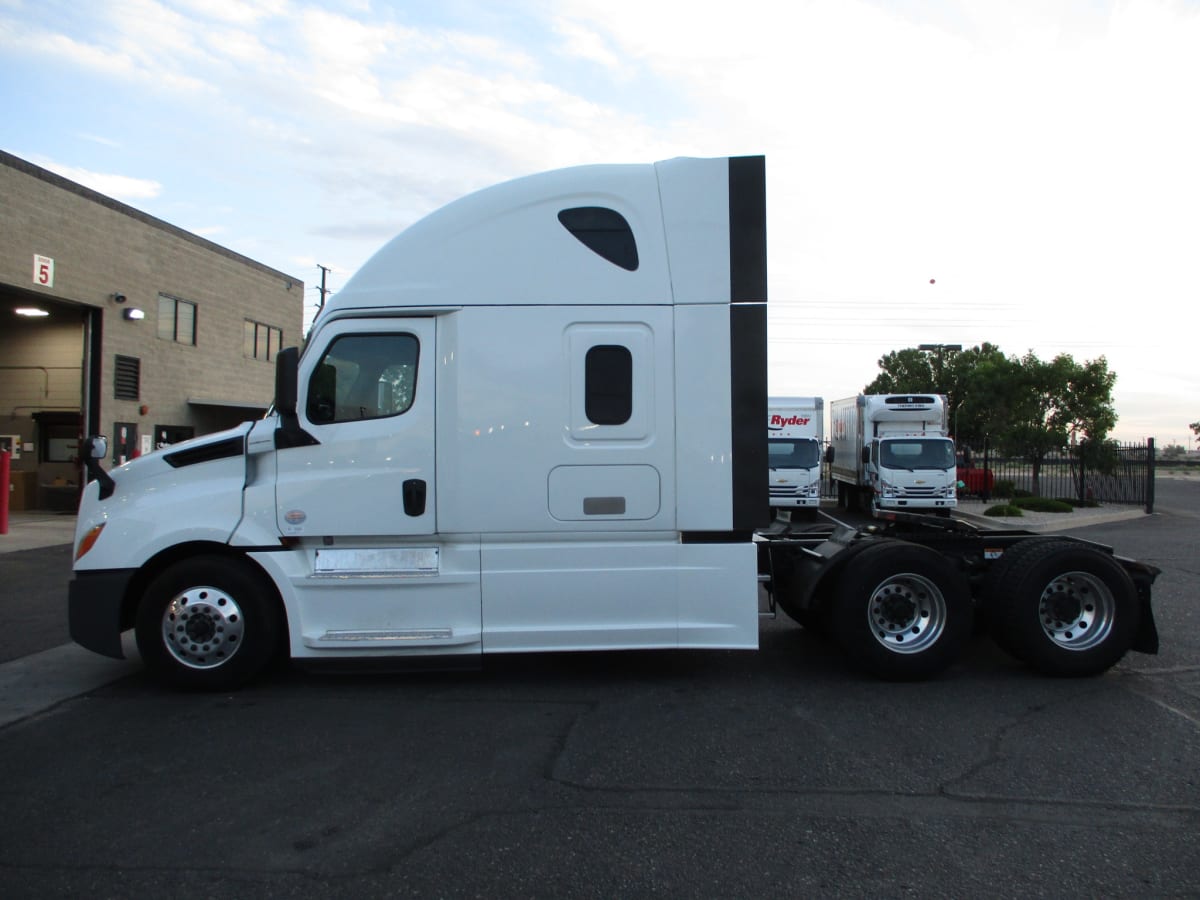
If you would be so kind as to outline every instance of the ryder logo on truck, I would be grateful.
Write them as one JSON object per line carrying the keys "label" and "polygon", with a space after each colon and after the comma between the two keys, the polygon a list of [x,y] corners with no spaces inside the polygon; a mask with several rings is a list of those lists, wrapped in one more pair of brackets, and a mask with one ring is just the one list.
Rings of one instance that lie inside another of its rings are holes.
{"label": "ryder logo on truck", "polygon": [[768,427],[777,430],[787,426],[802,426],[807,425],[810,421],[812,417],[790,416],[785,416],[778,414],[773,414],[770,418]]}

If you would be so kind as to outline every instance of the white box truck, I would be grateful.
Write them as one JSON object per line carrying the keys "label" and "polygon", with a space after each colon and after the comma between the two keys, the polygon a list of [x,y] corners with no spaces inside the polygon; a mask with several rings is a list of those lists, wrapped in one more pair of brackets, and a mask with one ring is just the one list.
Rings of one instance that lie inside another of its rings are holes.
{"label": "white box truck", "polygon": [[814,511],[820,506],[821,471],[824,452],[824,400],[819,397],[773,397],[768,400],[767,422],[769,473],[769,499],[772,509]]}
{"label": "white box truck", "polygon": [[107,472],[107,439],[91,435],[82,446],[90,477],[80,504],[68,602],[70,635],[87,649],[121,658],[121,633],[131,628],[148,671],[177,686],[222,690],[245,684],[281,653],[300,663],[479,664],[484,655],[536,651],[757,647],[761,597],[802,622],[827,622],[851,658],[885,678],[922,678],[944,670],[966,648],[976,607],[984,606],[1002,641],[1033,666],[1061,674],[1101,672],[1129,650],[1157,647],[1148,589],[1158,571],[1094,545],[1015,532],[996,535],[922,516],[866,530],[833,525],[798,535],[768,521],[765,163],[761,156],[574,168],[523,178],[462,198],[414,224],[382,249],[326,304],[303,349],[278,353],[274,409],[263,419],[151,452]]}
{"label": "white box truck", "polygon": [[947,515],[956,507],[956,462],[953,441],[948,435],[946,404],[943,395],[860,395],[831,402],[831,476],[837,485],[839,504],[850,509],[862,504],[874,511],[924,510]]}

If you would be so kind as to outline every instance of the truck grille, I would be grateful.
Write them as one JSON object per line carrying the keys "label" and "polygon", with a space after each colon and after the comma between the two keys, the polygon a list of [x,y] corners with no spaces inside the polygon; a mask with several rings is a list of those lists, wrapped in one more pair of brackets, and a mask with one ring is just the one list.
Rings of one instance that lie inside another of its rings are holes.
{"label": "truck grille", "polygon": [[905,498],[932,498],[938,495],[938,488],[933,486],[926,487],[922,486],[910,486],[897,489],[897,496]]}

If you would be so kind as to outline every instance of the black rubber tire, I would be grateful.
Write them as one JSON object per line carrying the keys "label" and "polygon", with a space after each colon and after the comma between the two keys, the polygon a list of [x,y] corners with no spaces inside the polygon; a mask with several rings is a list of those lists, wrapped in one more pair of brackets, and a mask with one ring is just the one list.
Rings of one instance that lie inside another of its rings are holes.
{"label": "black rubber tire", "polygon": [[1107,671],[1127,653],[1137,633],[1140,619],[1140,608],[1135,587],[1128,573],[1107,552],[1063,539],[1044,538],[1024,542],[1006,550],[989,580],[984,601],[990,632],[1003,649],[1044,674],[1066,677],[1088,677]]}
{"label": "black rubber tire", "polygon": [[1070,543],[1059,537],[1050,536],[1029,538],[1008,548],[990,570],[981,598],[979,616],[992,639],[1007,654],[1022,662],[1027,662],[1022,648],[1012,643],[1006,630],[998,626],[1001,613],[1009,604],[1009,586],[1013,580],[1014,574],[1024,568],[1031,553],[1039,552],[1036,548],[1048,545],[1064,546]]}
{"label": "black rubber tire", "polygon": [[944,556],[926,547],[895,540],[882,540],[867,548],[847,562],[835,588],[831,620],[833,631],[850,658],[865,670],[885,680],[902,681],[926,679],[940,674],[961,656],[972,633],[973,608],[968,581]]}
{"label": "black rubber tire", "polygon": [[[149,584],[137,611],[135,630],[138,649],[149,672],[173,687],[192,690],[229,690],[249,684],[275,657],[280,647],[282,618],[276,594],[264,575],[246,561],[234,557],[207,555],[183,560],[168,567]],[[165,636],[168,621],[184,642]],[[186,637],[187,629],[193,629],[192,638]],[[186,612],[195,611],[189,619]]]}

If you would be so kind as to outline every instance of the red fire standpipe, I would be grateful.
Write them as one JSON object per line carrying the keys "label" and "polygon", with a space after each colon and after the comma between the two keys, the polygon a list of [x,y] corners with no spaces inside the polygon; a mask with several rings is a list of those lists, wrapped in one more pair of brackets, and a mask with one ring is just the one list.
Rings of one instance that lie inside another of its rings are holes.
{"label": "red fire standpipe", "polygon": [[10,490],[10,463],[11,453],[6,450],[0,452],[0,536],[8,533]]}

